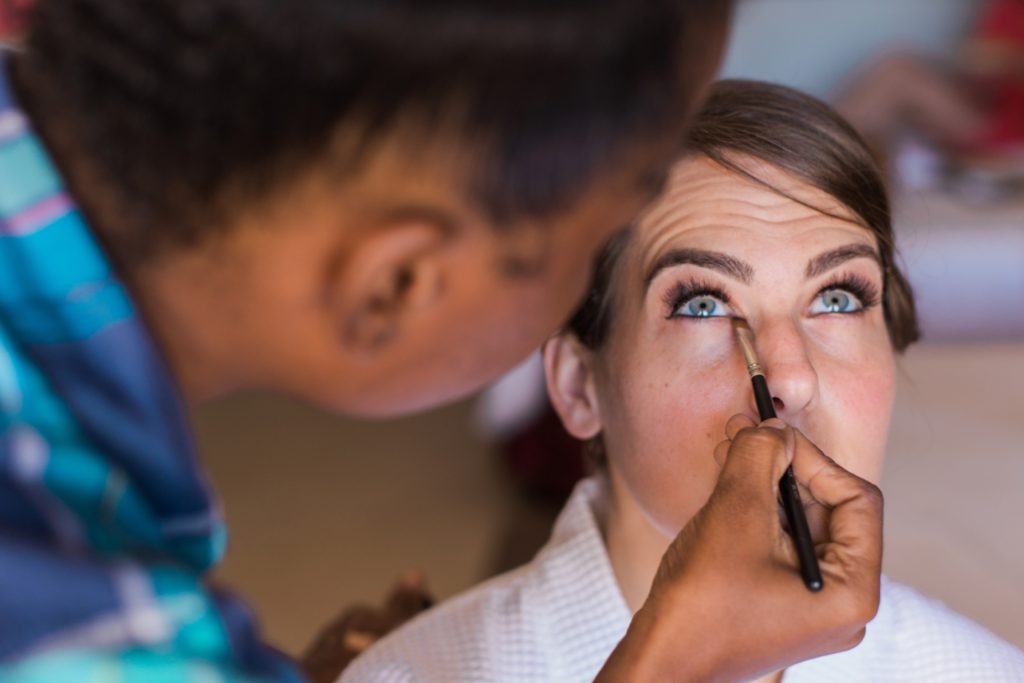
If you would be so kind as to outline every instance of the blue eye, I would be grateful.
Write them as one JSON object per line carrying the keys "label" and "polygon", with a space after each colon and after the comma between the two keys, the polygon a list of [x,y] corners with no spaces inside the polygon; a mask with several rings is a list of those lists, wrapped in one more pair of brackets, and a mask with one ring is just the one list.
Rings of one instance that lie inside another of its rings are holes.
{"label": "blue eye", "polygon": [[698,295],[682,303],[676,310],[675,315],[682,317],[696,317],[700,318],[719,317],[726,317],[732,314],[730,307],[716,297],[707,295]]}
{"label": "blue eye", "polygon": [[826,289],[819,294],[811,308],[811,312],[815,314],[836,313],[849,313],[863,310],[863,306],[857,297],[851,293],[842,289],[834,288],[836,289]]}
{"label": "blue eye", "polygon": [[697,280],[677,282],[663,297],[668,312],[667,319],[680,318],[725,318],[735,316],[729,304],[730,299],[723,290],[709,283]]}

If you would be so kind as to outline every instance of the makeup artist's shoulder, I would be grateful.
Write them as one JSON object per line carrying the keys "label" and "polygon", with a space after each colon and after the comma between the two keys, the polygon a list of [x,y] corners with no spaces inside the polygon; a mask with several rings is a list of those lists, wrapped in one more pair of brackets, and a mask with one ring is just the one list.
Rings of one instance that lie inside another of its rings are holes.
{"label": "makeup artist's shoulder", "polygon": [[868,626],[867,634],[861,646],[853,651],[861,650],[872,671],[871,679],[881,681],[918,681],[932,683],[971,681],[1002,682],[1024,682],[1024,652],[939,601],[925,596],[908,586],[885,579],[882,588],[882,598],[878,615]]}

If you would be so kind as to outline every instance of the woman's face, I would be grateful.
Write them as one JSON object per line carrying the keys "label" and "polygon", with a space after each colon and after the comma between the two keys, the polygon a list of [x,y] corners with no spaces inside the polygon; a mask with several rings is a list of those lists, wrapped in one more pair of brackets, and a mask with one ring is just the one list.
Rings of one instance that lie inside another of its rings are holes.
{"label": "woman's face", "polygon": [[[893,397],[894,359],[880,301],[884,281],[874,236],[855,222],[828,216],[697,156],[677,166],[666,192],[641,220],[622,256],[613,281],[612,328],[605,344],[590,360],[599,420],[614,482],[628,491],[651,522],[667,536],[673,536],[705,502],[719,474],[712,450],[724,437],[724,424],[736,412],[757,417],[750,381],[729,321],[734,315],[747,319],[756,336],[757,350],[780,417],[796,427],[845,468],[870,481],[879,481]],[[838,216],[853,216],[833,198],[774,168],[761,164],[750,166],[764,182]]]}

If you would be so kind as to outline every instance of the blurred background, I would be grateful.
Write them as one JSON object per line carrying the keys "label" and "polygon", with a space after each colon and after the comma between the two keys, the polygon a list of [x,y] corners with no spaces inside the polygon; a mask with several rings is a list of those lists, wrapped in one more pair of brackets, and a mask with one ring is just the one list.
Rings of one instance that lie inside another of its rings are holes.
{"label": "blurred background", "polygon": [[[750,0],[740,3],[723,75],[789,83],[833,102],[858,125],[884,160],[892,181],[899,248],[917,295],[926,340],[902,358],[898,399],[883,487],[887,500],[885,570],[891,575],[947,602],[1015,644],[1024,648],[1024,398],[1024,56],[1024,1],[937,0]],[[577,452],[544,418],[535,366],[527,365],[485,396],[437,412],[389,423],[343,421],[290,402],[257,395],[241,396],[206,407],[194,416],[208,465],[223,497],[233,542],[219,579],[247,595],[262,614],[268,638],[294,654],[307,645],[316,629],[347,604],[378,601],[406,568],[421,568],[438,596],[443,598],[528,558],[544,540],[553,515],[581,468]]]}

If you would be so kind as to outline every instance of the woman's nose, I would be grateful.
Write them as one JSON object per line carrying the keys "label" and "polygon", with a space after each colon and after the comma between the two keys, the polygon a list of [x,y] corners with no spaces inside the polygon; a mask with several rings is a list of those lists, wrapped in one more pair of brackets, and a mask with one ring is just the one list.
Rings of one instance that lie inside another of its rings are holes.
{"label": "woman's nose", "polygon": [[775,321],[756,330],[757,349],[760,362],[765,373],[766,380],[773,397],[776,414],[784,419],[796,416],[813,404],[818,394],[818,375],[809,357],[806,341],[796,326],[790,321]]}

